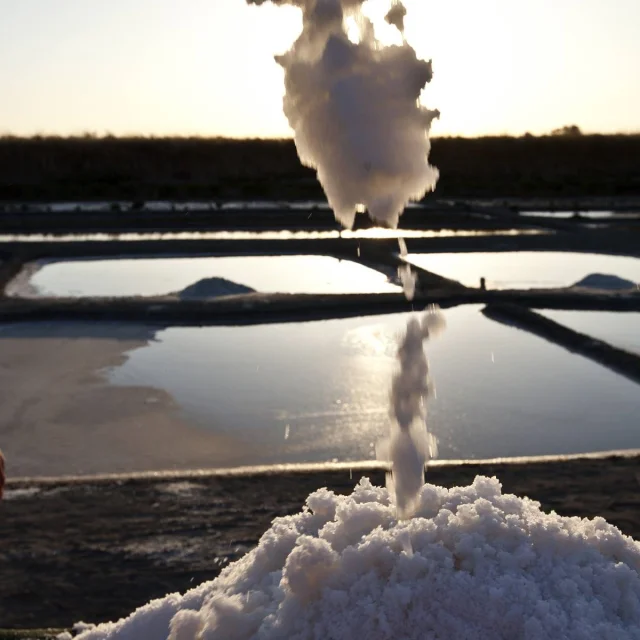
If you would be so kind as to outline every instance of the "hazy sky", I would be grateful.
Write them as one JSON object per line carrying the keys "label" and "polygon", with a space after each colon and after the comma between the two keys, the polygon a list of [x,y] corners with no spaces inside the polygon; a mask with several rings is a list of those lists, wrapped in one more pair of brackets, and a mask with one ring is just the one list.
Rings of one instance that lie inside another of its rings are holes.
{"label": "hazy sky", "polygon": [[[289,136],[289,128],[281,111],[282,73],[272,56],[287,49],[300,29],[299,11],[289,8],[247,6],[243,0],[0,0],[0,131],[19,134],[92,132],[250,136]],[[422,57],[433,58],[435,76],[422,98],[427,106],[441,109],[442,119],[434,125],[434,134],[543,133],[562,125],[576,124],[586,131],[640,131],[640,0],[404,0],[408,9],[407,38]],[[374,12],[381,2],[370,0]]]}

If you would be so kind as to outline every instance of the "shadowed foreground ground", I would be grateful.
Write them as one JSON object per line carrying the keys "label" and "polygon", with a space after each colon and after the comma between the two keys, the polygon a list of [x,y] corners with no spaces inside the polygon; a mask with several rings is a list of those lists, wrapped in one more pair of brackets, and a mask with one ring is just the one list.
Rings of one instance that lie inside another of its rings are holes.
{"label": "shadowed foreground ground", "polygon": [[[79,620],[97,622],[120,618],[149,600],[173,591],[183,591],[215,577],[221,568],[253,547],[275,517],[300,511],[308,493],[324,485],[339,493],[348,493],[363,474],[376,483],[384,483],[383,473],[342,470],[234,476],[186,474],[170,477],[92,480],[85,482],[10,483],[7,501],[0,505],[0,626],[6,628],[67,627]],[[609,458],[515,464],[475,464],[435,467],[428,471],[428,481],[446,486],[469,484],[477,474],[496,476],[502,481],[504,490],[541,501],[543,508],[566,516],[603,517],[629,535],[640,540],[640,507],[638,458]]]}

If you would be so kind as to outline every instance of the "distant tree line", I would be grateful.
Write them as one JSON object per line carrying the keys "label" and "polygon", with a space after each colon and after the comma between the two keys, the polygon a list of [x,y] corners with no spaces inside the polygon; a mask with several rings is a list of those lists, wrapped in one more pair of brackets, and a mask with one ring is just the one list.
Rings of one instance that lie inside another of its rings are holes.
{"label": "distant tree line", "polygon": [[[107,199],[147,200],[152,199],[321,199],[323,194],[313,171],[301,166],[292,140],[237,140],[210,138],[99,137],[89,135],[69,138],[38,136],[27,138],[7,136],[0,138],[0,201],[90,200]],[[436,192],[440,197],[577,196],[617,196],[640,195],[640,135],[586,135],[574,124],[544,136],[462,138],[446,137],[433,139],[430,161],[439,168],[441,176]]]}
{"label": "distant tree line", "polygon": [[552,135],[571,136],[578,136],[582,135],[582,131],[580,129],[577,125],[567,125],[569,126],[564,126],[560,128],[555,129],[552,131]]}

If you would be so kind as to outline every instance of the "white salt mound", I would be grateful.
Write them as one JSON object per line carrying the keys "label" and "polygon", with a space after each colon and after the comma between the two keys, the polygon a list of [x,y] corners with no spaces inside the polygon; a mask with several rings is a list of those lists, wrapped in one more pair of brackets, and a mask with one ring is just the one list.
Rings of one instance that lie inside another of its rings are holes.
{"label": "white salt mound", "polygon": [[181,300],[202,299],[231,295],[250,293],[254,293],[256,289],[219,277],[211,277],[202,279],[188,286],[176,294]]}
{"label": "white salt mound", "polygon": [[614,275],[594,273],[589,275],[572,285],[572,287],[579,288],[586,288],[604,290],[627,290],[640,288],[640,284]]}
{"label": "white salt mound", "polygon": [[326,639],[339,640],[368,639],[477,640],[594,639],[622,640],[640,637],[640,545],[602,519],[567,518],[542,513],[537,502],[503,494],[496,478],[477,477],[472,486],[450,489],[425,484],[414,519],[399,522],[388,492],[363,479],[350,496],[338,496],[324,488],[310,495],[302,514],[276,519],[252,552],[224,570],[218,578],[181,596],[176,594],[150,603],[118,623],[102,625],[81,635],[82,640],[165,640]]}

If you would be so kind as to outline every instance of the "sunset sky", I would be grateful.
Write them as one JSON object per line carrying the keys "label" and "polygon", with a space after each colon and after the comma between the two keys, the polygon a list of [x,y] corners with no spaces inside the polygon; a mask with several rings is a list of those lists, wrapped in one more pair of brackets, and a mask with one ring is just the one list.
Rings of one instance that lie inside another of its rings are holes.
{"label": "sunset sky", "polygon": [[[0,0],[0,133],[27,134],[42,133],[155,134],[280,137],[291,135],[281,108],[284,76],[272,57],[288,48],[300,29],[299,11],[289,7],[247,6],[243,0]],[[588,132],[640,131],[640,0],[407,0],[407,38],[423,58],[433,58],[435,77],[423,95],[423,103],[442,112],[441,120],[433,126],[435,135],[462,135],[544,133],[563,125],[576,124]],[[373,14],[387,4],[370,0]]]}

